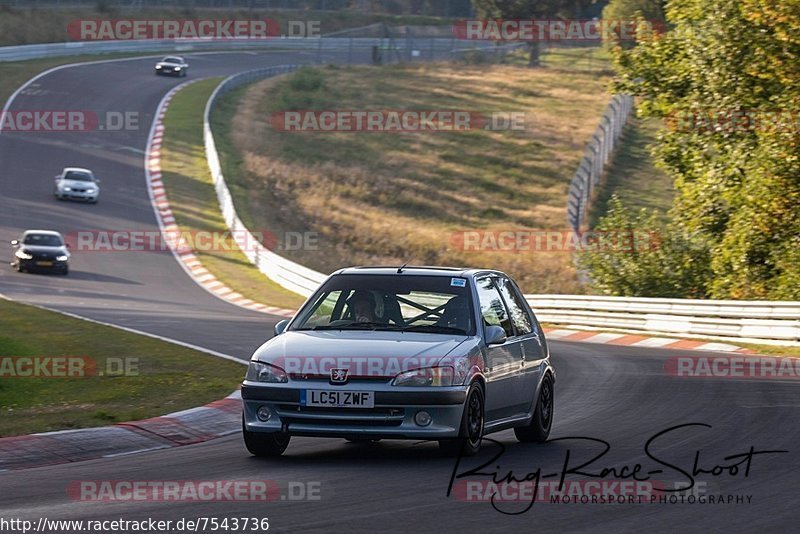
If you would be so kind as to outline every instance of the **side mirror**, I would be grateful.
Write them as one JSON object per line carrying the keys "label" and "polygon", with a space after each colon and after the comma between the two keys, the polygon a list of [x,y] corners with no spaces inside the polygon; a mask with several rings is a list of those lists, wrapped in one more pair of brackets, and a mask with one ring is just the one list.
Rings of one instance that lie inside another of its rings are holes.
{"label": "side mirror", "polygon": [[13,240],[11,240],[10,244],[13,246],[17,246],[19,245],[19,241],[15,239]]}
{"label": "side mirror", "polygon": [[96,184],[98,184],[102,181],[100,179],[96,179],[94,180]]}
{"label": "side mirror", "polygon": [[69,249],[70,248],[70,244],[68,243],[66,243],[64,244],[65,248]]}
{"label": "side mirror", "polygon": [[274,333],[276,336],[279,335],[284,332],[289,322],[289,320],[284,319],[275,324],[274,329]]}
{"label": "side mirror", "polygon": [[505,342],[507,338],[504,329],[499,326],[493,325],[486,328],[485,337],[486,345],[492,345],[501,344]]}
{"label": "side mirror", "polygon": [[61,177],[61,175],[56,175],[54,178],[55,181],[60,181]]}

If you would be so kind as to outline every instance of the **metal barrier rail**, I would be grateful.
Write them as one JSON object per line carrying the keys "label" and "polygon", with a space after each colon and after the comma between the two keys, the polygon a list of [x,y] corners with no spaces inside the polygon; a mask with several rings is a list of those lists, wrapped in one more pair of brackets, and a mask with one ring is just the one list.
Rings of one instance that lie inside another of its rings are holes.
{"label": "metal barrier rail", "polygon": [[[222,95],[242,85],[270,77],[290,72],[296,69],[297,65],[283,65],[249,71],[228,77],[215,89],[208,101],[204,113],[204,142],[208,164],[223,217],[244,254],[265,276],[287,289],[306,297],[311,295],[327,276],[276,254],[260,244],[246,227],[237,214],[230,191],[223,176],[215,141],[210,125],[210,116],[218,98]],[[249,241],[245,233],[250,235]]]}
{"label": "metal barrier rail", "polygon": [[[129,52],[157,52],[168,51],[181,52],[248,49],[258,48],[265,49],[276,49],[338,51],[352,49],[367,49],[385,44],[388,39],[375,37],[315,37],[310,38],[238,39],[215,40],[209,39],[185,39],[106,41],[81,41],[0,47],[0,62],[86,54],[124,53]],[[454,40],[450,38],[425,38],[422,43],[437,50],[452,50]],[[396,50],[406,50],[406,39],[398,39],[393,42]],[[486,47],[485,43],[478,41],[470,41],[466,47],[475,48]],[[414,46],[412,41],[408,46]]]}
{"label": "metal barrier rail", "polygon": [[583,326],[639,331],[644,331],[737,338],[743,338],[800,342],[800,302],[784,301],[749,301],[682,299],[558,295],[525,295],[526,299],[542,321],[555,324]]}
{"label": "metal barrier rail", "polygon": [[606,109],[599,125],[587,147],[586,151],[574,175],[569,188],[567,207],[567,220],[572,230],[577,233],[585,222],[585,217],[592,198],[592,190],[597,187],[606,165],[609,161],[612,152],[633,109],[634,101],[633,97],[629,95],[615,95]]}

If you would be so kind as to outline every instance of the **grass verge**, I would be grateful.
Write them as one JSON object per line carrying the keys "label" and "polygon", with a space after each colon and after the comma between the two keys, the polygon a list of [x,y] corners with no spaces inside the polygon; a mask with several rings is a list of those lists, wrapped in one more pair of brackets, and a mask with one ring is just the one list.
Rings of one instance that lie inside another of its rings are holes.
{"label": "grass verge", "polygon": [[[286,252],[291,259],[325,272],[347,265],[419,263],[495,267],[511,273],[527,291],[581,293],[569,252],[466,250],[457,241],[466,229],[487,232],[527,230],[566,231],[565,205],[568,182],[610,96],[605,90],[610,77],[605,72],[559,67],[532,69],[504,65],[437,64],[380,67],[329,67],[264,81],[224,96],[212,122],[220,143],[223,166],[241,217],[250,228],[275,228],[282,232],[318,232],[318,247]],[[524,112],[526,125],[523,130],[405,133],[323,132],[282,132],[270,126],[272,114],[291,109],[338,110],[469,110],[487,115],[496,112]]]}
{"label": "grass verge", "polygon": [[206,160],[203,139],[203,111],[209,97],[222,78],[214,78],[197,82],[178,92],[171,102],[164,120],[165,133],[161,151],[162,177],[172,211],[181,230],[191,232],[210,232],[226,236],[221,245],[213,250],[197,250],[196,255],[206,268],[222,282],[249,299],[269,305],[293,309],[299,307],[304,299],[269,280],[253,266],[227,234],[227,226],[222,217]]}
{"label": "grass verge", "polygon": [[[234,391],[244,374],[244,366],[239,364],[169,343],[76,319],[23,304],[0,299],[0,437],[59,430],[100,426],[151,417],[205,404],[221,398]],[[97,372],[93,376],[73,377],[22,377],[9,370],[10,358],[21,356],[51,357],[78,356],[88,358],[95,363]],[[126,368],[118,363],[128,361],[128,376],[116,376],[117,369]]]}
{"label": "grass verge", "polygon": [[671,207],[675,194],[675,190],[671,178],[655,165],[648,148],[655,142],[658,131],[662,123],[656,119],[644,120],[632,118],[624,130],[619,145],[607,170],[605,180],[598,193],[590,213],[590,225],[594,226],[600,217],[606,213],[609,201],[615,193],[627,207],[634,211],[644,208],[655,211],[659,218],[659,222],[666,223],[668,219],[668,211]]}

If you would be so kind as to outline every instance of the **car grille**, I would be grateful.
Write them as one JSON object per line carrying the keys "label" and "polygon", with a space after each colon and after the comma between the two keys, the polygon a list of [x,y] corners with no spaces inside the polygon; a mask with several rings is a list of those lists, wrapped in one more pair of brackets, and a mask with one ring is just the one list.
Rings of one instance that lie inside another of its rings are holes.
{"label": "car grille", "polygon": [[[378,384],[385,384],[391,381],[393,377],[358,376],[357,376],[349,376],[347,380],[348,383],[353,382],[365,383],[370,382]],[[325,375],[315,374],[306,374],[290,373],[289,376],[292,380],[303,381],[323,381],[327,384],[330,380],[330,374]],[[343,384],[335,384],[339,386]]]}
{"label": "car grille", "polygon": [[32,260],[39,261],[54,261],[56,257],[56,255],[50,254],[35,254],[35,253],[31,255],[33,256]]}
{"label": "car grille", "polygon": [[289,405],[283,404],[278,406],[277,414],[283,422],[289,425],[298,424],[335,427],[358,426],[381,427],[396,427],[401,425],[405,416],[405,410],[400,408],[368,408],[364,409],[356,408],[348,409],[317,407],[305,407],[297,405]]}

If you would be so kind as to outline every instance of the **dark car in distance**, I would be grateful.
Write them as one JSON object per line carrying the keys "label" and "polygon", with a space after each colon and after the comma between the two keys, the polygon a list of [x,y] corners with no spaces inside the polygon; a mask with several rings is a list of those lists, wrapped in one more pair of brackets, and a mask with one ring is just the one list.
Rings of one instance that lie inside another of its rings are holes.
{"label": "dark car in distance", "polygon": [[70,254],[67,245],[59,232],[47,230],[27,230],[18,239],[10,241],[14,254],[14,258],[11,265],[19,272],[56,272],[64,275],[68,274]]}

